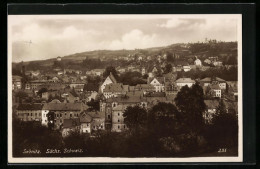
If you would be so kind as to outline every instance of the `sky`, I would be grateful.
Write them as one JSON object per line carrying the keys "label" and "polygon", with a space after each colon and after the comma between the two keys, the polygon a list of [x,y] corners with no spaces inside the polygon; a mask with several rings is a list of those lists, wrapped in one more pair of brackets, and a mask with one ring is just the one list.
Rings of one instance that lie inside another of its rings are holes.
{"label": "sky", "polygon": [[11,48],[11,56],[13,62],[49,59],[81,52],[97,50],[140,49],[144,48],[165,46],[176,43],[182,43],[204,41],[205,38],[226,41],[237,41],[237,15],[8,15],[8,44]]}

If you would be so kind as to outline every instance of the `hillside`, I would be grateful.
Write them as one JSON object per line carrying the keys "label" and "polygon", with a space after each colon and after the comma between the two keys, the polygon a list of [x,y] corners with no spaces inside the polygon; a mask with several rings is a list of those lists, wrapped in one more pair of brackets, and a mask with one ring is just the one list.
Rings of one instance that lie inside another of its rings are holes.
{"label": "hillside", "polygon": [[[143,56],[148,57],[146,56],[150,56],[155,59],[158,55],[162,55],[166,53],[172,53],[177,54],[180,58],[187,59],[196,56],[202,59],[212,56],[219,56],[220,60],[224,61],[229,59],[229,57],[237,57],[237,42],[216,42],[214,43],[189,43],[185,44],[183,43],[173,44],[168,46],[162,47],[156,47],[144,49],[126,50],[125,49],[119,50],[102,50],[88,51],[80,53],[77,53],[65,56],[62,57],[62,61],[65,65],[70,64],[75,64],[82,63],[86,58],[91,59],[99,59],[102,61],[107,61],[116,59],[117,60],[124,60],[130,57]],[[52,66],[56,58],[51,59],[34,61],[22,62],[27,68],[32,69],[37,68],[35,69],[46,68]],[[13,67],[19,66],[19,63],[13,63]]]}

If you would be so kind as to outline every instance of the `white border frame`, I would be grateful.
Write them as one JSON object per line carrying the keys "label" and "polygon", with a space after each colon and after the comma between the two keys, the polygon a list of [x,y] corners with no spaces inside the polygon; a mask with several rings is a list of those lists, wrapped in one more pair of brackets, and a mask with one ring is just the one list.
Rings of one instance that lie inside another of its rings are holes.
{"label": "white border frame", "polygon": [[[127,17],[152,18],[165,18],[165,16],[176,15],[189,18],[192,15],[192,18],[203,18],[203,16],[231,18],[237,19],[237,31],[238,53],[238,122],[239,127],[238,150],[238,157],[201,157],[179,158],[127,158],[93,157],[82,157],[66,158],[68,157],[58,158],[49,157],[41,158],[25,158],[27,157],[19,158],[14,158],[12,155],[12,92],[12,33],[12,23],[11,19],[16,15],[8,15],[8,78],[8,132],[8,163],[160,163],[183,162],[243,162],[243,124],[242,113],[243,109],[242,94],[242,35],[242,14],[188,14],[183,15],[175,14],[164,14],[160,15],[156,14],[142,15],[144,14],[136,15],[129,14],[125,15],[118,14],[112,15],[95,15],[85,14],[81,17],[93,17],[104,18],[108,17],[123,18]],[[67,15],[66,18],[70,17],[74,15]]]}

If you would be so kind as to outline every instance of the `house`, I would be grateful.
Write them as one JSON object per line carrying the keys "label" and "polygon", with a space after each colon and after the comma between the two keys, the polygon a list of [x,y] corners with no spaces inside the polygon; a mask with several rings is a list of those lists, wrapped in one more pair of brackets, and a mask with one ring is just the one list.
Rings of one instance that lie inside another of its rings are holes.
{"label": "house", "polygon": [[213,97],[217,97],[221,98],[221,87],[220,89],[219,85],[215,84],[207,86],[209,87],[209,94]]}
{"label": "house", "polygon": [[17,115],[18,119],[20,119],[22,121],[37,121],[41,122],[42,120],[42,110],[43,104],[19,104],[17,108]]}
{"label": "house", "polygon": [[134,88],[135,91],[142,91],[143,95],[144,94],[151,92],[155,92],[156,91],[154,86],[151,84],[137,84]]}
{"label": "house", "polygon": [[64,121],[61,129],[62,137],[66,137],[70,135],[71,132],[78,132],[76,131],[80,132],[80,127],[81,127],[80,123],[80,119],[78,118],[74,118],[76,119],[64,119]]}
{"label": "house", "polygon": [[211,62],[212,63],[218,61],[218,57],[216,56],[212,56],[208,58]]}
{"label": "house", "polygon": [[105,69],[93,69],[92,71],[95,76],[99,76],[103,75],[103,74],[105,71]]}
{"label": "house", "polygon": [[206,110],[203,114],[203,116],[204,120],[208,123],[210,123],[213,117],[213,116],[216,112],[216,110],[219,104],[219,101],[217,100],[204,100],[204,102],[206,106]]}
{"label": "house", "polygon": [[59,55],[57,58],[58,63],[59,62],[61,61],[61,57]]}
{"label": "house", "polygon": [[92,111],[93,112],[88,112],[86,113],[92,117],[91,128],[92,132],[94,129],[94,131],[99,130],[105,130],[105,114],[104,112]]}
{"label": "house", "polygon": [[[100,108],[101,112],[105,114],[105,128],[109,130],[111,130],[113,125],[113,121],[112,117],[113,113],[115,116],[115,113],[112,112],[114,111],[113,109],[118,106],[120,105],[124,107],[131,106],[139,105],[145,107],[147,106],[147,103],[143,97],[139,96],[132,96],[127,95],[123,96],[117,97],[112,97],[100,102]],[[118,111],[123,111],[118,109],[116,113],[118,113]],[[119,127],[117,126],[116,126],[117,129]],[[120,116],[122,116],[121,114]],[[115,125],[113,126],[115,127]]]}
{"label": "house", "polygon": [[146,69],[143,67],[141,71],[142,76],[146,74]]}
{"label": "house", "polygon": [[20,76],[13,75],[12,78],[12,89],[15,90],[23,88],[22,87],[22,77]]}
{"label": "house", "polygon": [[152,78],[148,77],[147,83],[152,85],[153,87],[154,85],[155,91],[156,92],[163,92],[165,89],[165,78],[163,77],[156,77]]}
{"label": "house", "polygon": [[101,92],[102,93],[103,93],[103,89],[104,91],[106,85],[113,83],[117,83],[117,81],[112,73],[110,71],[110,74],[105,80],[102,84],[100,88]]}
{"label": "house", "polygon": [[[207,123],[211,123],[213,117],[216,112],[219,105],[219,101],[217,100],[204,100],[204,102],[206,106],[206,110],[203,114],[204,119]],[[233,102],[225,101],[224,102],[226,109],[227,113],[233,113],[237,114],[238,110],[238,106],[237,102]]]}
{"label": "house", "polygon": [[213,64],[215,66],[223,66],[222,62],[220,61],[214,61]]}
{"label": "house", "polygon": [[190,65],[185,65],[187,66],[183,66],[184,73],[185,72],[187,72],[191,70],[191,69]]}
{"label": "house", "polygon": [[128,85],[124,85],[121,83],[110,83],[112,84],[107,84],[104,89],[103,92],[103,96],[104,94],[105,98],[116,97],[120,95],[125,94],[129,91],[129,87]]}
{"label": "house", "polygon": [[85,82],[79,79],[75,79],[77,80],[71,82],[69,85],[71,88],[75,88],[80,86],[84,87],[85,83]]}
{"label": "house", "polygon": [[124,105],[119,105],[117,106],[112,108],[112,126],[111,131],[114,132],[121,132],[127,129],[127,127],[125,123],[124,124],[124,119],[123,115],[126,108]]}
{"label": "house", "polygon": [[211,60],[207,59],[206,60],[205,58],[204,63],[208,64],[211,64]]}
{"label": "house", "polygon": [[[38,87],[47,83],[47,80],[34,80],[29,82],[30,84],[30,89],[32,90],[37,90]],[[34,91],[36,92],[38,91]]]}
{"label": "house", "polygon": [[179,89],[182,87],[188,85],[186,86],[191,87],[194,83],[195,85],[195,81],[190,78],[178,78],[180,79],[176,80],[176,84]]}
{"label": "house", "polygon": [[32,77],[38,77],[40,75],[40,71],[38,70],[36,71],[32,71],[31,74]]}
{"label": "house", "polygon": [[194,65],[198,66],[202,66],[202,64],[201,60],[197,58],[194,62]]}
{"label": "house", "polygon": [[234,96],[235,100],[239,99],[238,98],[238,85],[237,81],[227,81],[228,88],[228,92]]}
{"label": "house", "polygon": [[205,78],[200,80],[200,84],[203,86],[209,86],[211,84],[218,84],[220,88],[220,89],[225,90],[226,88],[226,82],[225,80],[218,77],[212,77],[214,78],[208,77]]}
{"label": "house", "polygon": [[82,93],[84,88],[84,85],[77,85],[79,86],[75,86],[74,90],[79,93]]}
{"label": "house", "polygon": [[79,100],[79,96],[75,91],[71,90],[73,91],[65,92],[62,94],[61,95],[62,98],[64,98],[65,103],[74,103],[79,101],[80,99]]}
{"label": "house", "polygon": [[91,134],[91,124],[92,120],[93,120],[91,116],[85,112],[82,112],[80,115],[79,120],[80,118],[80,132],[83,133],[87,133]]}
{"label": "house", "polygon": [[43,125],[47,126],[48,122],[48,118],[47,117],[48,113],[53,113],[54,115],[53,124],[54,122],[54,129],[60,129],[64,122],[64,119],[71,119],[78,118],[81,112],[87,109],[88,108],[85,104],[81,103],[45,103],[42,109],[42,125]]}
{"label": "house", "polygon": [[59,75],[63,75],[64,72],[62,71],[58,71],[57,74]]}

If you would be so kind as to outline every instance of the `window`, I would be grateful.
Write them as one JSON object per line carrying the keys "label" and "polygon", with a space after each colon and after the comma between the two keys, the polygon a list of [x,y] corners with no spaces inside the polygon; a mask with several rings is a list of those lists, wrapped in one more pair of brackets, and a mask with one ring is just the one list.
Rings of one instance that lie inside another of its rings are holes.
{"label": "window", "polygon": [[120,129],[120,126],[118,124],[118,129]]}
{"label": "window", "polygon": [[110,115],[108,115],[108,119],[110,119]]}
{"label": "window", "polygon": [[118,116],[120,116],[120,113],[118,113]]}
{"label": "window", "polygon": [[124,130],[126,128],[125,124],[124,126]]}
{"label": "window", "polygon": [[62,114],[60,114],[60,117],[62,117]]}
{"label": "window", "polygon": [[31,116],[33,116],[33,113],[31,113]]}
{"label": "window", "polygon": [[119,118],[118,121],[119,122],[120,122]]}
{"label": "window", "polygon": [[72,114],[70,114],[70,117],[72,117]]}
{"label": "window", "polygon": [[62,123],[62,120],[60,120],[60,123]]}

